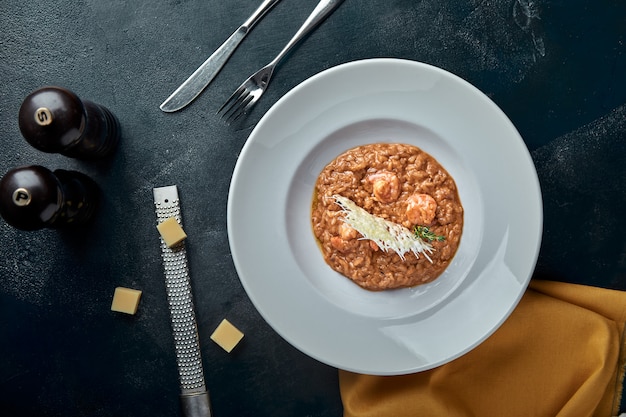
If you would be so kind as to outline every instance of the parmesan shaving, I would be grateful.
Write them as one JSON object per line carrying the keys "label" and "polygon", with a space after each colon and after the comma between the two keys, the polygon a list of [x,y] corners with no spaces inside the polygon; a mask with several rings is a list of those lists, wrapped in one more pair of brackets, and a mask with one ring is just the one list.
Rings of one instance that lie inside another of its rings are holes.
{"label": "parmesan shaving", "polygon": [[418,258],[422,255],[432,263],[432,261],[428,254],[433,252],[433,246],[418,237],[408,229],[401,225],[376,216],[371,214],[359,206],[348,198],[338,195],[333,195],[331,198],[341,207],[344,215],[343,221],[362,235],[362,239],[372,240],[379,248],[385,252],[392,250],[398,254],[404,262],[406,253],[411,252]]}

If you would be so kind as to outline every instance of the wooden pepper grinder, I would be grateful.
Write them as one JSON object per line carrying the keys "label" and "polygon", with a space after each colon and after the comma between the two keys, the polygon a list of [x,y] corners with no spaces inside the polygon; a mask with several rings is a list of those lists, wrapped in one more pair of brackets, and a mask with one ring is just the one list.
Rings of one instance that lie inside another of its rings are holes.
{"label": "wooden pepper grinder", "polygon": [[42,166],[33,165],[13,169],[6,173],[0,180],[0,214],[9,225],[22,230],[35,230],[45,228],[59,228],[82,225],[92,220],[99,198],[99,189],[96,183],[86,175],[75,171],[57,170],[53,172]]}
{"label": "wooden pepper grinder", "polygon": [[40,151],[51,153],[59,153],[66,156],[85,160],[103,158],[110,155],[116,147],[120,137],[120,126],[115,116],[106,108],[86,100],[82,100],[71,91],[60,87],[43,87],[33,92],[24,99],[19,111],[19,126],[22,134],[28,143]]}

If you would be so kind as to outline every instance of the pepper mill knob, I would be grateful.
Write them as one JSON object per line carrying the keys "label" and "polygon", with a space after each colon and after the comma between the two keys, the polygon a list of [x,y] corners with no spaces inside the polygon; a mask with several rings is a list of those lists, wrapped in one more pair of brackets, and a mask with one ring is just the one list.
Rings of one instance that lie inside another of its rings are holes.
{"label": "pepper mill knob", "polygon": [[92,219],[98,200],[99,189],[93,180],[85,175],[74,171],[57,170],[53,172],[42,166],[34,165],[12,169],[0,179],[0,214],[9,225],[22,230],[35,230],[45,228],[54,228],[85,224]]}
{"label": "pepper mill knob", "polygon": [[72,91],[59,87],[44,87],[28,95],[24,100],[19,111],[19,126],[22,134],[28,143],[40,151],[51,153],[59,153],[69,157],[81,159],[90,159],[103,158],[111,154],[119,142],[120,130],[119,123],[115,117],[108,109],[87,100],[82,100]]}

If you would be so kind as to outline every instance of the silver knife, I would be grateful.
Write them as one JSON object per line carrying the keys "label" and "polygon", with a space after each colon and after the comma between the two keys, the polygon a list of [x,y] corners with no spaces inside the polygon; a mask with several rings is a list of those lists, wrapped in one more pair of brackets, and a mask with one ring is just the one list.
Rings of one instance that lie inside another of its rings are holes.
{"label": "silver knife", "polygon": [[160,105],[160,109],[165,112],[174,112],[183,108],[193,101],[210,83],[219,72],[237,47],[253,27],[279,0],[265,0],[245,22],[179,87]]}

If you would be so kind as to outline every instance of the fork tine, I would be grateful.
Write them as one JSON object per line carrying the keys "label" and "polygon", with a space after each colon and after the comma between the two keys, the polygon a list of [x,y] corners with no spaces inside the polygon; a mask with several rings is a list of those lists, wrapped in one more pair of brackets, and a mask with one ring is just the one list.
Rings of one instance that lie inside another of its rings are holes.
{"label": "fork tine", "polygon": [[249,88],[248,84],[246,82],[245,86],[242,86],[242,91],[231,100],[229,106],[222,112],[221,118],[228,124],[232,124],[235,120],[239,119],[244,112],[244,110],[249,104],[253,97]]}
{"label": "fork tine", "polygon": [[221,117],[224,118],[225,114],[229,113],[234,107],[244,93],[246,92],[245,87],[245,82],[229,97],[219,109],[216,114],[221,114]]}
{"label": "fork tine", "polygon": [[241,117],[246,114],[249,109],[255,103],[255,98],[248,90],[247,95],[244,99],[240,101],[237,107],[230,115],[226,121],[230,124],[234,123]]}
{"label": "fork tine", "polygon": [[235,122],[247,113],[259,99],[263,93],[274,68],[266,66],[262,68],[248,78],[222,106],[218,111],[224,121],[229,124]]}

